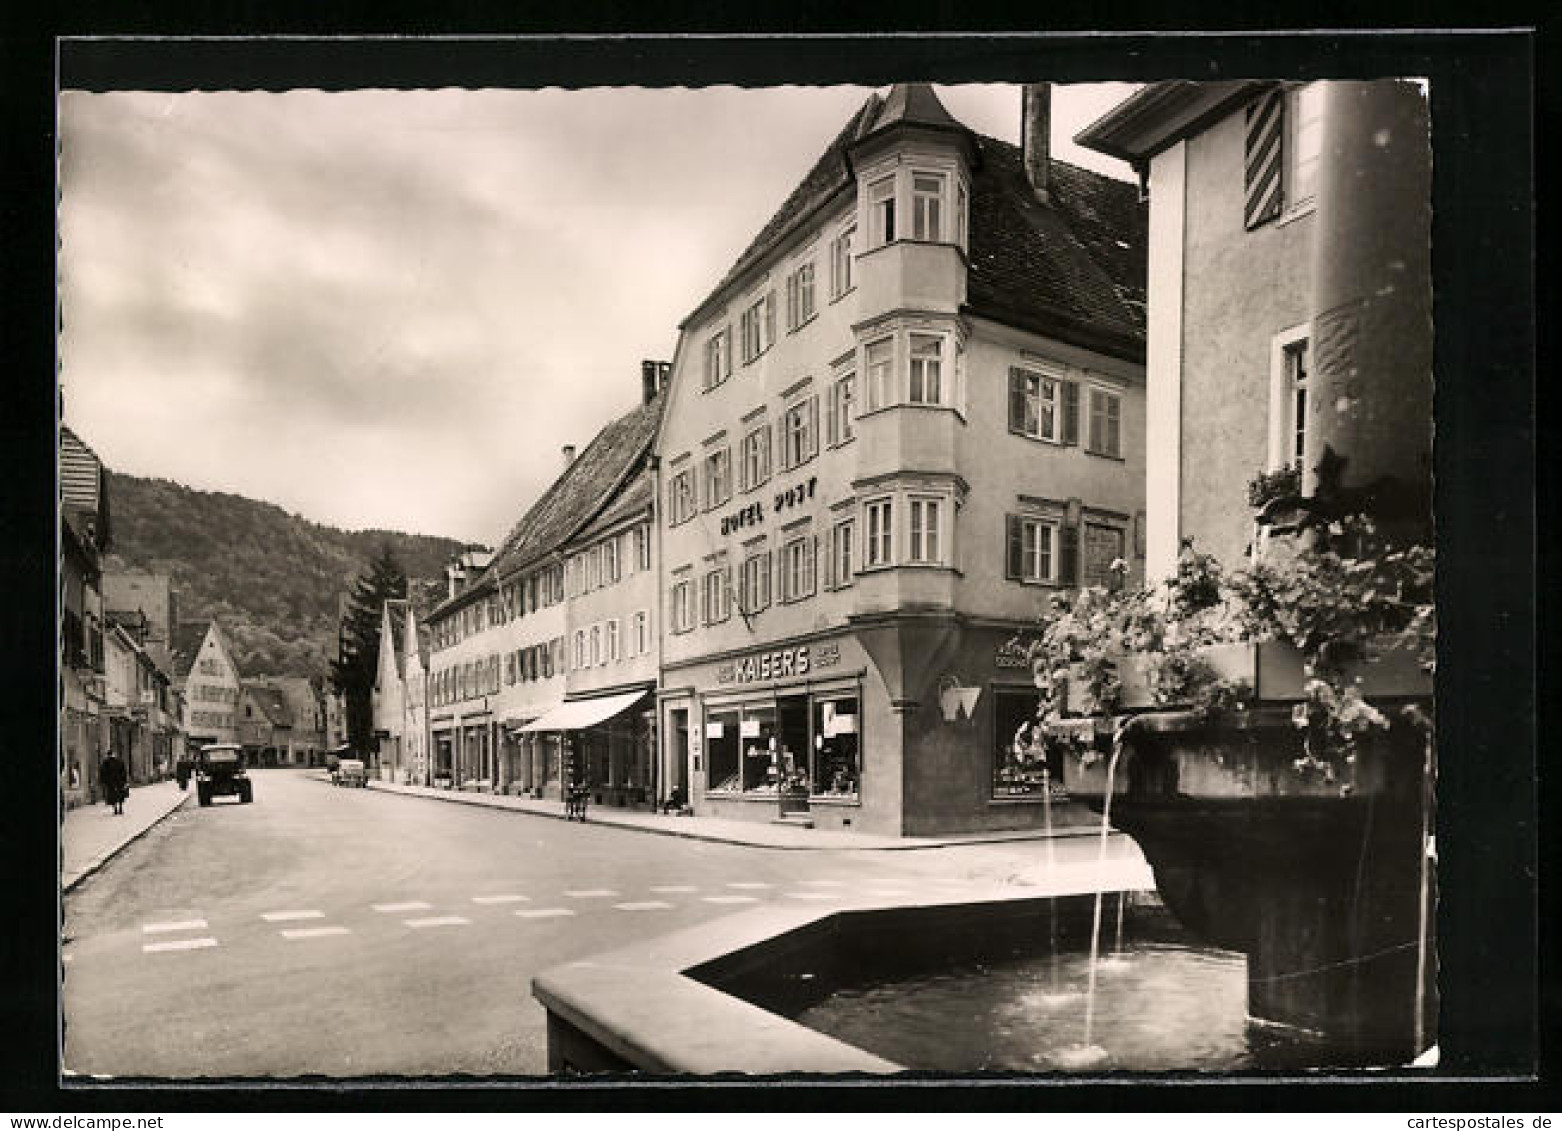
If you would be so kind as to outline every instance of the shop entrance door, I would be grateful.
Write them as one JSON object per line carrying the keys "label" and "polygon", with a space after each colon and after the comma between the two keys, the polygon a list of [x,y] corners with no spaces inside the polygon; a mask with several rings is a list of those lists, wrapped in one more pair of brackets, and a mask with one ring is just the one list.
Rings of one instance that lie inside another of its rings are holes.
{"label": "shop entrance door", "polygon": [[777,698],[777,734],[780,816],[807,815],[809,811],[810,780],[808,771],[810,762],[809,708],[807,696],[791,696]]}

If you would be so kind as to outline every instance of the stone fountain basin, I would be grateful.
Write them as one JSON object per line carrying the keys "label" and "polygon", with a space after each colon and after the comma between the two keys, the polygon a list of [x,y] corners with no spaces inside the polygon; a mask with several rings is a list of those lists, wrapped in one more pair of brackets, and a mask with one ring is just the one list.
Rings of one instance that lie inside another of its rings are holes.
{"label": "stone fountain basin", "polygon": [[1031,929],[1045,922],[1049,906],[1060,895],[1086,900],[1093,898],[1095,874],[1102,874],[1105,892],[1151,888],[1150,872],[1142,864],[1117,864],[1103,873],[1092,871],[1088,889],[1083,869],[1060,869],[1047,881],[1026,887],[986,887],[913,899],[860,899],[832,908],[773,906],[739,913],[641,944],[553,968],[533,979],[533,995],[547,1011],[549,1071],[554,1073],[720,1074],[718,1073],[880,1076],[905,1071],[901,1066],[797,1023],[735,995],[729,989],[760,1001],[816,978],[822,989],[838,979],[844,955],[860,952],[863,938],[913,938],[941,931],[971,934],[1000,929]]}

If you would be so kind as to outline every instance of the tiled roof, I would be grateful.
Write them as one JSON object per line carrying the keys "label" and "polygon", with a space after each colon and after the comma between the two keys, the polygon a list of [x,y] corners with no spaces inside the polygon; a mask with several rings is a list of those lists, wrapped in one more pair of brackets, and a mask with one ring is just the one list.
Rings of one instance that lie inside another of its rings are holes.
{"label": "tiled roof", "polygon": [[973,313],[1140,360],[1144,356],[1147,213],[1136,186],[1056,160],[1050,162],[1051,205],[1040,205],[1024,173],[1019,147],[969,131],[950,116],[927,84],[897,84],[886,97],[870,96],[698,309],[684,322],[685,326],[736,280],[782,243],[814,210],[853,182],[848,152],[861,139],[899,124],[963,131],[977,149],[972,181],[968,309]]}
{"label": "tiled roof", "polygon": [[110,528],[106,471],[100,459],[71,429],[62,425],[60,430],[59,473],[61,513],[78,524],[78,531],[89,532],[100,548],[108,549]]}
{"label": "tiled roof", "polygon": [[617,523],[627,516],[643,511],[654,501],[654,490],[652,484],[644,475],[634,477],[617,496],[588,524],[579,532],[578,538],[587,539]]}
{"label": "tiled roof", "polygon": [[288,727],[292,726],[292,718],[283,692],[273,687],[245,682],[244,689],[259,707],[269,723],[273,726]]}
{"label": "tiled roof", "polygon": [[189,673],[198,655],[211,623],[209,620],[182,621],[174,627],[170,644],[172,674],[179,679],[185,678]]}
{"label": "tiled roof", "polygon": [[1135,186],[1054,159],[1050,163],[1051,205],[1038,203],[1025,175],[1020,148],[994,139],[976,136],[982,160],[972,179],[968,305],[974,313],[1056,334],[1071,331],[1119,338],[1142,355],[1145,326],[1147,212]]}
{"label": "tiled roof", "polygon": [[560,547],[605,505],[613,502],[612,494],[629,471],[645,456],[654,437],[666,398],[665,391],[604,427],[507,535],[484,577],[499,578],[531,565]]}

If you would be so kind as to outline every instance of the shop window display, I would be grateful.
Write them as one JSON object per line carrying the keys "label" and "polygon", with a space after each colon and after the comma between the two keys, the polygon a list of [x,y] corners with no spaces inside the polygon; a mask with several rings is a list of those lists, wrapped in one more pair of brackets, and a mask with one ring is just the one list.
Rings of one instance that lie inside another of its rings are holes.
{"label": "shop window display", "polygon": [[993,765],[993,797],[998,798],[1043,798],[1049,790],[1054,799],[1067,799],[1062,783],[1060,758],[1056,752],[1049,753],[1040,743],[1040,733],[1036,726],[1037,694],[1029,691],[996,691],[994,695],[995,726],[994,735],[996,746]]}
{"label": "shop window display", "polygon": [[859,795],[861,762],[858,702],[856,698],[817,701],[813,704],[814,764],[811,786],[814,797],[833,798],[855,798]]}

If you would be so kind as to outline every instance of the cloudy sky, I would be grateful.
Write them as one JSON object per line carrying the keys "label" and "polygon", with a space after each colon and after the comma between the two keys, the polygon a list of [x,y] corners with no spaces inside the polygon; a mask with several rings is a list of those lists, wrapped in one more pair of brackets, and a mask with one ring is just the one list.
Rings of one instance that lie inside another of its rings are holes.
{"label": "cloudy sky", "polygon": [[[351,529],[380,527],[495,543],[558,471],[562,443],[586,444],[600,426],[636,403],[641,358],[672,358],[678,322],[701,300],[870,91],[859,87],[694,90],[478,91],[61,94],[61,376],[66,419],[114,470],[264,499],[316,521]],[[1054,155],[1128,178],[1127,167],[1075,148],[1067,139],[1133,89],[1108,84],[1057,88],[1053,101]],[[1017,142],[1021,108],[1018,87],[938,87],[949,111],[979,132]]]}

